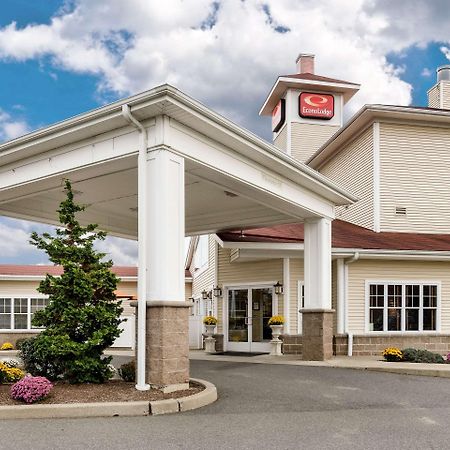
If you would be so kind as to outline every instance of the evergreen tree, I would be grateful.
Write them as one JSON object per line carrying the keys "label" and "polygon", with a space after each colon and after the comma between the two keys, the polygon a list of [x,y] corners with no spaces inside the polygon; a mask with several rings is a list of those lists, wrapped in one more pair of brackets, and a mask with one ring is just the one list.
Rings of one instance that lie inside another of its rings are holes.
{"label": "evergreen tree", "polygon": [[22,345],[22,353],[35,373],[54,378],[62,377],[74,383],[106,381],[111,375],[108,365],[112,357],[103,357],[103,351],[110,346],[120,334],[120,316],[123,310],[114,293],[119,279],[110,271],[113,261],[103,261],[105,254],[94,250],[95,240],[105,240],[106,232],[98,231],[95,223],[82,227],[76,217],[77,213],[84,211],[85,207],[75,203],[70,181],[65,181],[65,188],[67,196],[58,209],[59,220],[63,227],[56,230],[56,237],[46,232],[39,236],[36,232],[32,232],[30,243],[46,252],[51,262],[64,268],[64,273],[59,277],[48,275],[40,284],[38,291],[49,296],[48,307],[33,314],[33,326],[46,327],[38,336],[26,345]]}

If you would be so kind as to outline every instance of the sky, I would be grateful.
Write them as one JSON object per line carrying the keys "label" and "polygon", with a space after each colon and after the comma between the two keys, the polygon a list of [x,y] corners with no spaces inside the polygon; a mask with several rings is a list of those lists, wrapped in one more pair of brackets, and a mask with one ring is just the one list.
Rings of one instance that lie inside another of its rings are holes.
{"label": "sky", "polygon": [[[371,103],[426,106],[426,92],[435,82],[437,66],[450,63],[450,9],[446,0],[264,0],[88,0],[0,0],[0,141],[4,141],[113,101],[168,82],[220,113],[270,141],[270,125],[267,118],[258,117],[258,111],[278,75],[295,73],[295,59],[300,52],[316,54],[316,74],[361,83],[361,90],[346,106],[345,116],[349,118],[364,104]],[[0,217],[0,263],[42,264],[47,262],[46,256],[28,244],[30,231],[47,231],[47,226]],[[137,247],[135,242],[109,237],[98,247],[120,265],[136,265]]]}

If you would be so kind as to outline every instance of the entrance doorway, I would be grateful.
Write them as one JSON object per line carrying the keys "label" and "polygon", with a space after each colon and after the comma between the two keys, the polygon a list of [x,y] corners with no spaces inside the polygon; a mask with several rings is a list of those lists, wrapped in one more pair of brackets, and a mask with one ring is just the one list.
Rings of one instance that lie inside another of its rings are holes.
{"label": "entrance doorway", "polygon": [[231,351],[250,352],[269,352],[270,348],[271,330],[268,324],[269,319],[274,313],[274,291],[272,286],[254,286],[250,287],[243,287],[229,288],[227,292],[227,304],[228,318],[227,323],[228,327],[227,332],[227,350]]}

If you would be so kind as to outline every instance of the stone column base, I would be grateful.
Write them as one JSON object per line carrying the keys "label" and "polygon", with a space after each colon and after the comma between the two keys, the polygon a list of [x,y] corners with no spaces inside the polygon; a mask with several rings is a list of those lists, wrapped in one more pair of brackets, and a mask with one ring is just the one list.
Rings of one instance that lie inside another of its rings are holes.
{"label": "stone column base", "polygon": [[215,338],[211,337],[206,337],[204,341],[205,343],[205,351],[206,353],[215,354],[216,352],[215,348],[216,342]]}
{"label": "stone column base", "polygon": [[303,360],[318,361],[323,361],[329,359],[333,356],[333,318],[334,310],[312,309],[303,309],[302,311],[302,346]]}
{"label": "stone column base", "polygon": [[146,382],[153,388],[161,389],[166,393],[189,388],[189,305],[183,301],[147,301],[146,322]]}

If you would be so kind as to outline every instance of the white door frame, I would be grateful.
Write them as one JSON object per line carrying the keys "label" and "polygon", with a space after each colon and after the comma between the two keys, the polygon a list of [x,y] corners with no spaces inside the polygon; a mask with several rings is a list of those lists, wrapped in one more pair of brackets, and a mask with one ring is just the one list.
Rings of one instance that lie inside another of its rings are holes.
{"label": "white door frame", "polygon": [[278,310],[278,296],[275,292],[273,287],[276,281],[267,281],[263,282],[258,282],[239,284],[224,284],[223,287],[224,291],[223,302],[223,313],[224,351],[239,351],[250,352],[254,351],[259,352],[270,352],[270,342],[252,342],[252,327],[251,322],[248,326],[248,342],[229,342],[228,337],[229,325],[228,294],[229,290],[236,290],[240,289],[249,291],[248,292],[247,315],[251,320],[252,314],[252,289],[265,289],[270,288],[272,291],[272,315],[276,314]]}

